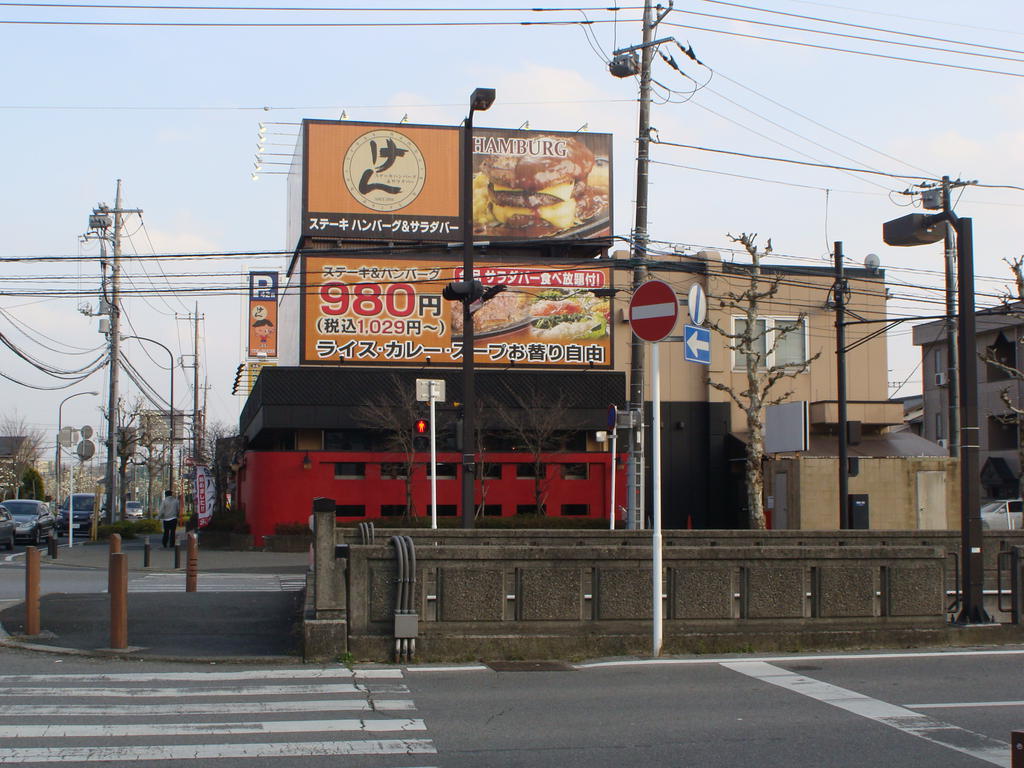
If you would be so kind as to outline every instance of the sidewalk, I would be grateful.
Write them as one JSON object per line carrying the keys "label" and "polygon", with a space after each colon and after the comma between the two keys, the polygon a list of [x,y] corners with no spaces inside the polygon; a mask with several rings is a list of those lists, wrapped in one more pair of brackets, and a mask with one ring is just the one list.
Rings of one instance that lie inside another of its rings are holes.
{"label": "sidewalk", "polygon": [[[128,595],[128,651],[109,651],[109,594],[44,594],[40,599],[41,635],[24,637],[24,603],[19,603],[0,612],[0,645],[58,653],[188,661],[294,663],[301,660],[299,625],[304,592],[183,592],[133,592]],[[199,583],[202,590],[203,575],[212,573],[300,575],[306,573],[308,554],[203,549],[199,546]],[[187,556],[183,546],[179,570],[174,570],[174,551],[161,549],[159,536],[154,536],[150,568],[144,568],[143,539],[123,541],[122,550],[127,556],[130,581],[147,573],[180,573],[183,580]],[[56,560],[50,559],[42,549],[41,568],[107,569],[110,546],[106,543],[77,543],[69,550],[64,538]]]}

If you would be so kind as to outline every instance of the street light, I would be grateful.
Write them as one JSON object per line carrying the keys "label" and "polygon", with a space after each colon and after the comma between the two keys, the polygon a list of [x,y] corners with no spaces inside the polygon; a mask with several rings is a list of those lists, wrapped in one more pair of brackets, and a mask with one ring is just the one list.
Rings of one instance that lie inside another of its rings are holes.
{"label": "street light", "polygon": [[495,99],[495,88],[476,88],[471,95],[469,112],[466,119],[462,139],[462,185],[461,204],[463,239],[463,283],[466,289],[461,296],[463,320],[462,357],[463,391],[462,454],[462,528],[469,529],[474,528],[475,452],[475,429],[474,332],[471,305],[476,298],[475,293],[472,215],[472,133],[474,112],[489,110]]}
{"label": "street light", "polygon": [[959,387],[961,395],[960,424],[961,435],[960,454],[961,503],[961,580],[962,606],[955,623],[962,624],[990,623],[991,619],[984,608],[984,567],[982,551],[983,538],[980,510],[976,332],[973,256],[973,222],[971,218],[961,218],[949,210],[938,215],[912,214],[883,223],[883,240],[890,246],[911,246],[938,242],[944,238],[946,221],[955,227],[958,262],[958,333]]}
{"label": "street light", "polygon": [[81,392],[69,395],[60,402],[58,409],[58,428],[56,446],[56,459],[55,463],[56,471],[56,487],[55,491],[56,497],[56,506],[59,510],[61,487],[61,454],[60,435],[62,428],[62,409],[65,402],[78,396],[91,395],[96,396],[100,393],[94,391],[88,392]]}
{"label": "street light", "polygon": [[174,358],[170,349],[161,343],[153,339],[134,335],[122,336],[122,339],[134,339],[148,341],[157,345],[164,349],[169,355],[169,371],[170,375],[169,400],[169,478],[167,488],[173,490],[174,484],[174,452],[173,447],[175,434],[174,429]]}

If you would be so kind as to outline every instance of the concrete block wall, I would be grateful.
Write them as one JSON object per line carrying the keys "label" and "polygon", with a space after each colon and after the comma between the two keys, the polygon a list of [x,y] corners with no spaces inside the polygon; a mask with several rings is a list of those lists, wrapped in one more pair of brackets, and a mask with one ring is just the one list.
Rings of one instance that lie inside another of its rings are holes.
{"label": "concrete block wall", "polygon": [[[649,643],[652,610],[649,548],[635,546],[472,544],[426,546],[418,542],[414,605],[420,618],[417,657],[430,659],[514,655],[552,655],[639,652]],[[674,546],[666,549],[664,606],[666,645],[676,636],[697,632],[761,632],[938,627],[944,625],[943,551],[933,547]],[[348,649],[358,658],[386,658],[392,644],[397,571],[393,547],[381,543],[348,547],[347,590]]]}

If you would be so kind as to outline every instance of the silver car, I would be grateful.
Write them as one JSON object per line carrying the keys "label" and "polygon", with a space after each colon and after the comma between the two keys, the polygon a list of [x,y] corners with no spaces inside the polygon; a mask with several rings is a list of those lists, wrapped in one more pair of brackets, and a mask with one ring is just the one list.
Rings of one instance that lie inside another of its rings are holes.
{"label": "silver car", "polygon": [[1018,530],[1022,528],[1022,511],[1024,511],[1024,502],[1020,499],[1008,499],[989,502],[981,504],[981,516],[983,529],[998,530]]}
{"label": "silver car", "polygon": [[2,504],[13,516],[16,522],[15,539],[25,540],[37,545],[55,535],[56,519],[45,502],[29,499],[9,499]]}
{"label": "silver car", "polygon": [[16,523],[11,513],[0,503],[0,542],[3,542],[7,550],[13,550],[15,541],[15,535]]}

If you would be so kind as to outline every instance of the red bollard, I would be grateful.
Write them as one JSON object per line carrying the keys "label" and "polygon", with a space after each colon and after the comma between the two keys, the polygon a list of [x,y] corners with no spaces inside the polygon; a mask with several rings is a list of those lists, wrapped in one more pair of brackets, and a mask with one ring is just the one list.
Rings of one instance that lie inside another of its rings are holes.
{"label": "red bollard", "polygon": [[122,553],[115,553],[110,556],[109,584],[110,588],[110,649],[127,649],[127,598],[128,572],[126,555]]}
{"label": "red bollard", "polygon": [[186,592],[197,592],[198,570],[198,539],[196,533],[189,533],[187,537],[187,554],[186,577]]}
{"label": "red bollard", "polygon": [[110,554],[116,554],[121,553],[122,549],[121,550],[122,539],[121,535],[117,533],[113,533],[110,537],[109,542],[109,550]]}
{"label": "red bollard", "polygon": [[39,598],[40,576],[40,550],[35,547],[28,547],[26,551],[25,605],[25,635],[34,636],[40,634],[40,611]]}

